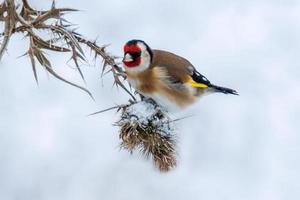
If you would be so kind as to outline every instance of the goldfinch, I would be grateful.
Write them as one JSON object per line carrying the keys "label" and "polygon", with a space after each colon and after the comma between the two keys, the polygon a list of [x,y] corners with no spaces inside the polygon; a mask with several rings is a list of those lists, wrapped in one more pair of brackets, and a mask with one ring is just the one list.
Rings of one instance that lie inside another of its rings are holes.
{"label": "goldfinch", "polygon": [[153,99],[156,103],[169,110],[177,110],[188,106],[192,104],[200,97],[209,93],[220,92],[226,94],[239,95],[235,90],[214,85],[204,76],[200,74],[190,62],[184,58],[169,52],[161,50],[151,49],[143,40],[129,40],[124,46],[124,52],[123,65],[127,75],[127,79],[130,85],[134,88],[141,94],[146,97]]}

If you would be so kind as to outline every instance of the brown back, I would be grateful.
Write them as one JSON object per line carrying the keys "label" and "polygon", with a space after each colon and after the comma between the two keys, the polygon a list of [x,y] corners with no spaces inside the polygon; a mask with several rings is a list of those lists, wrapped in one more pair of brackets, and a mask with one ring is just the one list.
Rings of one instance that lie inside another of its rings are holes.
{"label": "brown back", "polygon": [[153,59],[150,68],[157,67],[161,67],[165,68],[168,74],[169,75],[173,78],[183,83],[187,81],[193,73],[194,69],[193,65],[187,60],[184,58],[172,53],[166,51],[160,50],[153,50]]}

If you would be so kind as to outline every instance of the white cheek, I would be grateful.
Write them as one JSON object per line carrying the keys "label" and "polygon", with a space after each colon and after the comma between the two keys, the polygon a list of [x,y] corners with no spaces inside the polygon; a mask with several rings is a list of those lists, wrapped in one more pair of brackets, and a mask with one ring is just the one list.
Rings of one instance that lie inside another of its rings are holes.
{"label": "white cheek", "polygon": [[145,50],[143,50],[142,53],[142,57],[140,65],[141,66],[145,68],[148,68],[150,65],[150,57],[149,53]]}
{"label": "white cheek", "polygon": [[141,57],[142,55],[141,59],[141,63],[137,66],[133,67],[127,67],[127,66],[123,64],[124,67],[126,71],[127,71],[131,73],[137,73],[142,72],[148,69],[150,65],[150,55],[145,51],[143,51]]}

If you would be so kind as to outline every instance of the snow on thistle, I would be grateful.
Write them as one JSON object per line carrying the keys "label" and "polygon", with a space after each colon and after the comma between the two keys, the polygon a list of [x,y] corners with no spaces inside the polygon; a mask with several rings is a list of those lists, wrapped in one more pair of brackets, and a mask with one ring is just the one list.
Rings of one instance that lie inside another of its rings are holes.
{"label": "snow on thistle", "polygon": [[176,142],[174,133],[175,129],[174,126],[174,122],[168,117],[167,112],[157,105],[154,101],[150,99],[140,101],[121,107],[121,115],[120,120],[115,124],[120,127],[120,135],[121,143],[120,145],[122,149],[125,149],[132,153],[135,149],[139,151],[147,158],[151,158],[153,160],[154,164],[159,170],[164,172],[169,170],[175,167],[177,162],[176,157]]}

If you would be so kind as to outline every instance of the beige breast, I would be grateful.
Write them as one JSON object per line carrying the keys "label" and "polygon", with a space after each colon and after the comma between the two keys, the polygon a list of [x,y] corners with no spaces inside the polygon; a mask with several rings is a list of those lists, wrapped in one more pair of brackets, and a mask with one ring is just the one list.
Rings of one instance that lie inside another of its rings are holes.
{"label": "beige breast", "polygon": [[145,96],[152,98],[158,103],[166,107],[185,107],[193,103],[196,99],[193,93],[189,88],[189,86],[178,82],[178,85],[172,85],[168,83],[167,74],[163,72],[163,68],[159,67],[152,67],[142,72],[137,74],[131,73],[127,73],[129,83],[139,92]]}

